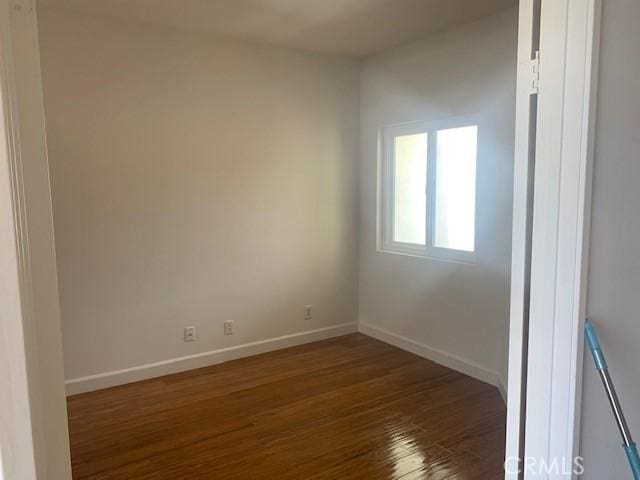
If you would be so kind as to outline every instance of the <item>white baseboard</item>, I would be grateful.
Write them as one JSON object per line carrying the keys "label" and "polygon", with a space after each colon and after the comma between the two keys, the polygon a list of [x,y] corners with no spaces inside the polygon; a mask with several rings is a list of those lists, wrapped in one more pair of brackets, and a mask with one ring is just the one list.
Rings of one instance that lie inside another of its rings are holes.
{"label": "white baseboard", "polygon": [[73,395],[148,379],[208,366],[240,358],[357,332],[357,331],[475,378],[497,387],[506,403],[506,385],[501,375],[474,362],[429,346],[366,323],[347,323],[338,325],[244,344],[137,366],[125,369],[71,379],[65,382],[67,395]]}
{"label": "white baseboard", "polygon": [[358,332],[357,323],[348,323],[254,342],[166,360],[137,366],[125,369],[97,374],[68,380],[65,382],[67,395],[72,395],[125,384],[212,365],[235,359],[241,358],[285,348]]}
{"label": "white baseboard", "polygon": [[507,402],[507,385],[505,380],[501,375],[497,387],[499,390],[501,396],[506,406]]}
{"label": "white baseboard", "polygon": [[416,341],[369,324],[360,322],[359,325],[359,331],[364,334],[442,365],[459,372],[477,379],[497,387],[500,391],[501,395],[506,399],[506,390],[500,374],[497,372],[482,366],[470,360],[451,354]]}

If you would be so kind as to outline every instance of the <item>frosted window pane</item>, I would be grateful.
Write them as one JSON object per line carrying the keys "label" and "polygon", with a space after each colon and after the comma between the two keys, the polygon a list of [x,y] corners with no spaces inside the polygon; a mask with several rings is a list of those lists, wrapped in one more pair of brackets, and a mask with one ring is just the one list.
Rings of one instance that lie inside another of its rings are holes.
{"label": "frosted window pane", "polygon": [[438,247],[473,252],[475,247],[475,205],[476,183],[477,135],[477,126],[438,130],[437,136],[435,215],[434,245]]}
{"label": "frosted window pane", "polygon": [[427,158],[427,132],[415,134],[398,136],[394,140],[394,241],[421,245],[425,245],[426,217],[426,180]]}

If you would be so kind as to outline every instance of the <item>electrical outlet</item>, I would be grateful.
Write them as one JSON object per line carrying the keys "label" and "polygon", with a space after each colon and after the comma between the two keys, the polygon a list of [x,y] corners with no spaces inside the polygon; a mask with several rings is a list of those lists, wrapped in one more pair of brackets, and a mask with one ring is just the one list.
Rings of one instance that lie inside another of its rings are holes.
{"label": "electrical outlet", "polygon": [[196,335],[196,327],[194,326],[184,327],[184,341],[187,342],[192,342],[196,341],[197,336]]}
{"label": "electrical outlet", "polygon": [[305,320],[309,320],[313,318],[312,309],[313,311],[313,306],[311,305],[305,305],[304,310],[304,318]]}
{"label": "electrical outlet", "polygon": [[224,322],[224,335],[233,335],[233,321],[229,320]]}

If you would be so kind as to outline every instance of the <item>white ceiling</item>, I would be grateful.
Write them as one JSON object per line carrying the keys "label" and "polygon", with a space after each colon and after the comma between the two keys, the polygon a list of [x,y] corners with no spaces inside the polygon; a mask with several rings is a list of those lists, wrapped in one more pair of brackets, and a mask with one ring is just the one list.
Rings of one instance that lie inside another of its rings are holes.
{"label": "white ceiling", "polygon": [[155,24],[210,32],[216,35],[308,51],[363,57],[424,36],[504,10],[516,4],[518,0],[38,0],[41,7],[61,7],[77,11],[124,19],[131,19]]}

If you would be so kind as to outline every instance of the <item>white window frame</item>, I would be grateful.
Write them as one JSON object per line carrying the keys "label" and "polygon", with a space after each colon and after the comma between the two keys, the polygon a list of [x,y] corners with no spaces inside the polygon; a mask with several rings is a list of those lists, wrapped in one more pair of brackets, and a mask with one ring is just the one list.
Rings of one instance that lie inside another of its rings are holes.
{"label": "white window frame", "polygon": [[[379,131],[379,144],[378,167],[379,176],[378,189],[378,251],[384,253],[401,254],[437,260],[464,263],[476,263],[478,254],[477,230],[478,214],[478,175],[480,159],[480,141],[481,123],[478,115],[468,115],[433,121],[419,121],[383,126]],[[477,126],[476,180],[474,215],[474,251],[466,251],[435,246],[435,203],[437,168],[437,131],[471,126]],[[425,245],[421,245],[394,241],[394,184],[395,158],[394,139],[399,136],[427,133],[426,222]]]}

